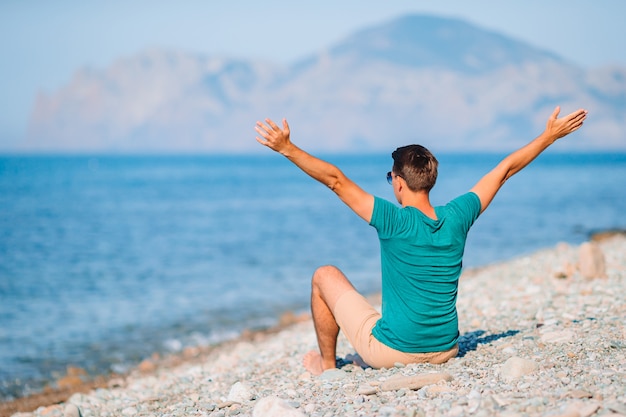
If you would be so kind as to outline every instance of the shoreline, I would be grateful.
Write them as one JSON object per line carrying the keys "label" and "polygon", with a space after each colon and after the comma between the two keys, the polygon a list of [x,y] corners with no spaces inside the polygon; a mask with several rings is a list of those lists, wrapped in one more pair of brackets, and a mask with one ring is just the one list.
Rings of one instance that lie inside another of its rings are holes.
{"label": "shoreline", "polygon": [[[580,287],[574,296],[582,297],[595,290],[593,285],[608,279],[623,290],[617,289],[616,294],[624,294],[626,267],[626,236],[624,231],[598,232],[590,238],[606,251],[608,278],[593,280],[581,277],[575,266],[578,248],[559,243],[555,248],[544,249],[530,255],[464,271],[460,285],[458,308],[462,339],[466,346],[462,350],[463,354],[452,361],[457,363],[474,354],[485,345],[493,343],[511,344],[510,339],[521,339],[522,343],[530,337],[527,330],[514,329],[507,325],[494,328],[492,319],[502,313],[498,309],[506,304],[492,286],[473,288],[474,291],[488,291],[469,303],[465,302],[466,295],[478,281],[490,283],[501,278],[502,271],[506,271],[507,279],[517,291],[529,291],[514,280],[524,278],[532,290],[529,294],[524,293],[523,302],[530,303],[548,286],[549,290],[558,294],[564,291],[565,283],[574,284]],[[276,339],[296,339],[300,345],[305,344],[309,350],[314,347],[314,335],[309,314],[298,316],[287,312],[282,316],[278,325],[268,329],[253,331],[245,331],[237,338],[214,346],[185,348],[182,352],[161,357],[156,355],[144,361],[128,373],[123,375],[95,376],[89,379],[78,371],[69,369],[63,388],[51,389],[0,404],[0,417],[9,416],[19,412],[29,415],[44,415],[43,411],[51,412],[61,407],[60,403],[75,403],[97,391],[124,390],[138,380],[150,380],[162,375],[167,375],[191,369],[208,367],[214,370],[216,366],[214,362],[226,359],[234,365],[239,364],[231,359],[234,351],[259,347],[268,350],[264,345],[272,345]],[[552,327],[560,322],[544,307],[540,306],[530,321],[535,322],[535,331]],[[299,378],[304,372],[297,355],[287,355]],[[570,324],[587,323],[588,318],[577,317],[575,313],[568,313]],[[338,348],[338,355],[354,353],[344,340]],[[617,342],[626,344],[626,330],[622,322],[622,334]],[[210,411],[220,411],[220,407],[214,407]],[[616,350],[622,353],[626,351],[620,347]],[[536,263],[544,266],[538,270]],[[524,320],[529,321],[527,313]]]}
{"label": "shoreline", "polygon": [[[212,345],[186,347],[179,352],[162,355],[158,353],[154,353],[123,374],[109,373],[111,374],[90,375],[81,368],[69,366],[65,375],[50,383],[40,391],[7,401],[0,402],[0,417],[11,417],[14,413],[34,411],[38,408],[66,402],[73,395],[79,393],[87,393],[95,389],[118,387],[121,381],[130,376],[136,374],[147,376],[164,369],[171,369],[184,364],[192,364],[199,363],[219,351],[230,349],[240,343],[255,342],[285,330],[297,323],[305,322],[311,319],[310,314],[295,315],[291,310],[281,314],[277,325],[267,328],[256,330],[245,329],[235,338]],[[373,299],[379,298],[374,294]]]}

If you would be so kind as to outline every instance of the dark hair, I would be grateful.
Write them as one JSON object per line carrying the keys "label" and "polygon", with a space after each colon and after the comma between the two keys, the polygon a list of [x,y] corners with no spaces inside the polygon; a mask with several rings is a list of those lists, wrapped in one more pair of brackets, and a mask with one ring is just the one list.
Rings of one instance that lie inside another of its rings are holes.
{"label": "dark hair", "polygon": [[410,190],[415,191],[430,191],[436,183],[437,175],[438,161],[430,151],[421,145],[407,145],[396,149],[391,155],[394,161],[393,168],[393,172],[405,180]]}

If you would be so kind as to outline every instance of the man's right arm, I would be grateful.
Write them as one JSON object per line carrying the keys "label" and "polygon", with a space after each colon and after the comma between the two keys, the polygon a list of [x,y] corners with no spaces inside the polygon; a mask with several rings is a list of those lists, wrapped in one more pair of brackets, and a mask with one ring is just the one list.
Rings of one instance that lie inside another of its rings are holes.
{"label": "man's right arm", "polygon": [[295,145],[290,140],[290,129],[285,119],[282,129],[270,120],[266,119],[266,125],[258,121],[255,129],[263,138],[256,137],[258,142],[281,154],[286,157],[308,175],[327,186],[347,205],[358,215],[369,223],[373,212],[374,204],[374,196],[366,192],[344,174],[338,167],[309,154]]}
{"label": "man's right arm", "polygon": [[548,120],[545,131],[530,143],[509,155],[503,160],[491,171],[486,175],[470,190],[479,196],[481,203],[481,213],[487,208],[501,187],[507,180],[525,167],[553,143],[560,138],[565,136],[580,128],[587,115],[587,111],[581,109],[561,118],[557,118],[560,110],[558,105]]}

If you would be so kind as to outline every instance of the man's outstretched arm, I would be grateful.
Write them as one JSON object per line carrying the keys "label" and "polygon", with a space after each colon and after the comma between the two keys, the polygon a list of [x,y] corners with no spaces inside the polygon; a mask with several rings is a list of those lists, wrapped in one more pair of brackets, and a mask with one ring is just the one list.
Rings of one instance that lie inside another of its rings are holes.
{"label": "man's outstretched arm", "polygon": [[310,176],[330,188],[347,205],[358,215],[369,223],[372,215],[374,204],[374,197],[363,190],[355,183],[345,176],[341,170],[333,165],[309,154],[296,146],[290,140],[290,130],[287,122],[284,118],[282,129],[270,119],[265,119],[265,123],[257,122],[255,129],[261,137],[257,136],[256,141],[283,155]]}
{"label": "man's outstretched arm", "polygon": [[481,202],[481,212],[485,210],[491,202],[501,187],[507,180],[525,167],[547,148],[557,140],[577,130],[582,126],[587,114],[586,110],[581,109],[561,118],[557,118],[561,108],[557,106],[547,121],[546,128],[543,133],[525,146],[509,155],[503,160],[491,171],[486,175],[470,190],[477,194]]}

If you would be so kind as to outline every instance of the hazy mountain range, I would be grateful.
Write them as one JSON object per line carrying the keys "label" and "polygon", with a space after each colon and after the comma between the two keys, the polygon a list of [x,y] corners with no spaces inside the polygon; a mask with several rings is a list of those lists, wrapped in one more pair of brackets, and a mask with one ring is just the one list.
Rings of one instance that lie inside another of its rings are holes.
{"label": "hazy mountain range", "polygon": [[558,146],[563,150],[626,150],[626,67],[610,67],[585,70],[553,54],[459,20],[411,14],[361,31],[299,62],[285,67],[266,62],[196,55],[174,50],[148,50],[120,59],[107,68],[79,70],[68,84],[52,94],[38,94],[30,120],[24,149],[40,151],[120,152],[251,152],[263,149],[255,141],[254,123],[266,117],[289,120],[294,142],[311,151],[388,151],[407,143],[421,143],[435,150],[509,150],[526,142],[541,132],[550,113],[558,103],[566,113],[584,106],[590,113],[584,128]]}

